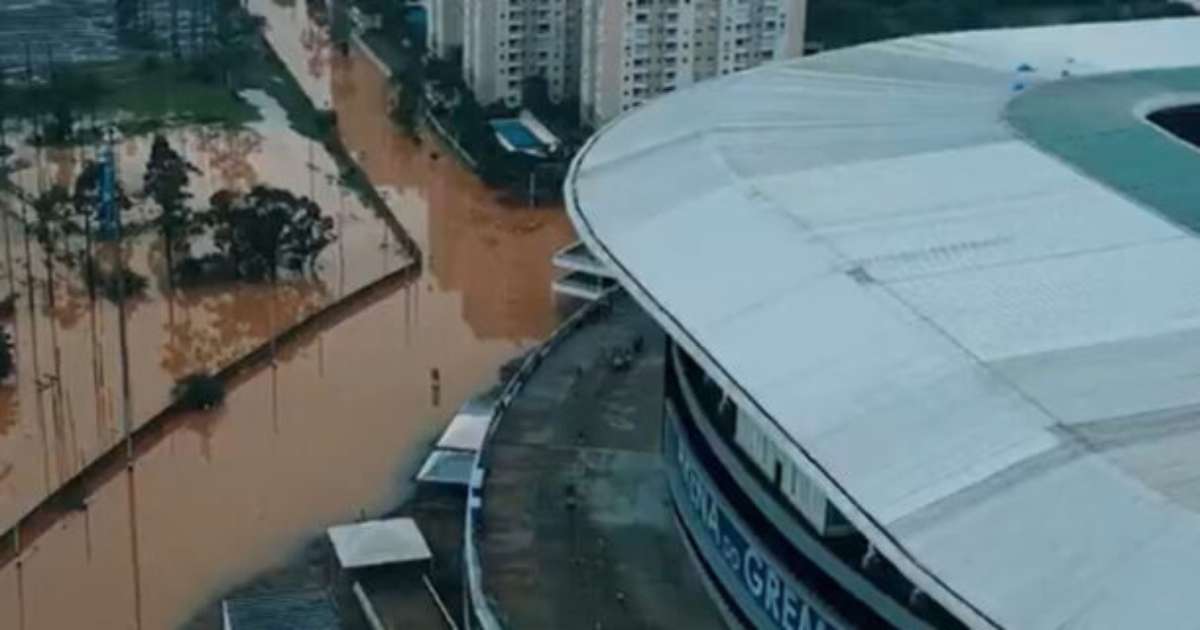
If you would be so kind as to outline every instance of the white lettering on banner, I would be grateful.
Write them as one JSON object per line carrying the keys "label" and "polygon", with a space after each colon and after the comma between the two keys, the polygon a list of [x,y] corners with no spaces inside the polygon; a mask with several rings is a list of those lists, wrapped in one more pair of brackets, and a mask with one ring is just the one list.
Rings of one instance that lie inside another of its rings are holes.
{"label": "white lettering on banner", "polygon": [[745,575],[745,582],[750,588],[751,593],[757,598],[762,596],[763,589],[762,568],[763,564],[761,560],[753,550],[747,550],[745,557],[744,571]]}
{"label": "white lettering on banner", "polygon": [[789,589],[784,592],[783,617],[783,625],[786,627],[795,627],[797,618],[797,602],[794,593]]}
{"label": "white lettering on banner", "polygon": [[780,609],[778,603],[780,592],[780,581],[778,576],[773,572],[767,573],[767,592],[765,600],[765,606],[768,613],[777,621],[781,619]]}
{"label": "white lettering on banner", "polygon": [[692,456],[687,445],[675,428],[668,432],[667,448],[675,451],[674,461],[690,510],[705,532],[709,540],[739,583],[726,586],[737,586],[752,599],[762,614],[781,630],[834,630],[835,626],[831,624],[803,597],[791,587],[783,572],[777,569],[771,559],[758,549],[735,522]]}

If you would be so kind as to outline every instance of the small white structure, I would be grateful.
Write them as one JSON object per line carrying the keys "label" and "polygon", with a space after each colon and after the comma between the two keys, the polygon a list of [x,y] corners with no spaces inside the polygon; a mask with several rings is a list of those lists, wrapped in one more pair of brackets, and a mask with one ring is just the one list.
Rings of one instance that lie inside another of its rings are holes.
{"label": "small white structure", "polygon": [[393,564],[426,563],[431,560],[432,554],[421,532],[412,518],[395,518],[329,527],[327,532],[343,569],[358,569]]}
{"label": "small white structure", "polygon": [[437,483],[464,486],[468,485],[475,457],[486,439],[497,401],[491,396],[475,396],[462,405],[441,436],[430,454],[416,475],[417,481],[424,483]]}
{"label": "small white structure", "polygon": [[555,294],[573,297],[589,301],[597,300],[616,284],[615,276],[609,268],[592,254],[583,243],[578,241],[563,248],[554,254],[551,262],[555,268],[564,272],[553,281],[552,287]]}
{"label": "small white structure", "polygon": [[437,443],[438,449],[445,449],[476,452],[481,448],[486,436],[495,408],[495,401],[487,398],[472,398],[461,407],[446,429]]}

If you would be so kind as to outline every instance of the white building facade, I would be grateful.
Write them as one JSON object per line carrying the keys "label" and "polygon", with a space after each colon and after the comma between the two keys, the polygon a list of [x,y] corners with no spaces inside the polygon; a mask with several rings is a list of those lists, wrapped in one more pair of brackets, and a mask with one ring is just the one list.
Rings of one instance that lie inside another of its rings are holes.
{"label": "white building facade", "polygon": [[747,69],[769,60],[798,56],[803,53],[806,0],[583,0],[580,95],[581,115],[586,122],[598,125],[657,96],[705,79]]}
{"label": "white building facade", "polygon": [[430,50],[444,58],[453,47],[462,46],[464,79],[483,105],[499,101],[511,106],[521,105],[523,79],[536,76],[546,78],[550,99],[556,102],[579,100],[581,119],[596,126],[657,96],[705,79],[749,68],[767,61],[801,55],[804,45],[806,0],[430,0]]}
{"label": "white building facade", "polygon": [[521,104],[523,79],[542,76],[547,82],[550,99],[557,102],[574,98],[579,89],[580,13],[580,0],[466,0],[463,15],[463,77],[481,104],[502,101],[511,107]]}
{"label": "white building facade", "polygon": [[428,0],[428,19],[427,48],[435,55],[440,58],[449,58],[455,49],[459,49],[463,46],[464,36],[464,22],[465,0]]}

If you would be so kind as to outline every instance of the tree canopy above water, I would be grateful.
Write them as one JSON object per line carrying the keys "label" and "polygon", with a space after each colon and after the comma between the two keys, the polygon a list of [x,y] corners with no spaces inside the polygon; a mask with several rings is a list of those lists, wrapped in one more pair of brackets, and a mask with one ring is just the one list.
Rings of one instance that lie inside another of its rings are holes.
{"label": "tree canopy above water", "polygon": [[249,193],[241,194],[230,191],[220,191],[213,196],[206,220],[213,228],[213,242],[240,278],[251,280],[275,280],[280,269],[296,272],[311,271],[317,257],[335,238],[332,218],[324,215],[320,207],[308,197],[298,197],[289,191],[265,186],[256,186]]}
{"label": "tree canopy above water", "polygon": [[163,240],[167,266],[168,285],[173,286],[176,253],[186,255],[189,250],[187,236],[195,231],[197,227],[189,202],[192,196],[188,189],[191,173],[199,173],[198,169],[188,162],[172,147],[164,136],[160,134],[155,136],[143,178],[143,192],[159,207],[159,213],[155,221]]}

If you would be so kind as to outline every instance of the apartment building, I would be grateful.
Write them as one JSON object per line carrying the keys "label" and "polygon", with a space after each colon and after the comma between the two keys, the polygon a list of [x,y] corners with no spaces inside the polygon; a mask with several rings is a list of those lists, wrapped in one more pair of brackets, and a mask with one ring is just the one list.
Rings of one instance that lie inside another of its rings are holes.
{"label": "apartment building", "polygon": [[514,106],[521,104],[523,79],[538,76],[546,79],[551,100],[557,102],[574,99],[579,93],[580,41],[580,8],[582,0],[465,0],[463,15],[463,77],[479,102],[486,104],[498,101]]}
{"label": "apartment building", "polygon": [[427,49],[440,58],[448,58],[455,49],[461,49],[464,42],[464,14],[466,0],[427,0],[428,18]]}
{"label": "apartment building", "polygon": [[523,80],[534,75],[546,78],[552,101],[579,101],[581,119],[596,126],[658,95],[710,78],[746,69],[769,60],[797,56],[803,52],[806,0],[430,0],[430,49],[443,57],[455,46],[463,47],[463,78],[482,104],[502,101],[511,106],[521,105]]}
{"label": "apartment building", "polygon": [[773,59],[797,56],[803,53],[806,0],[582,0],[582,43],[580,75],[580,102],[582,119],[596,126],[657,96],[708,78],[743,70]]}

